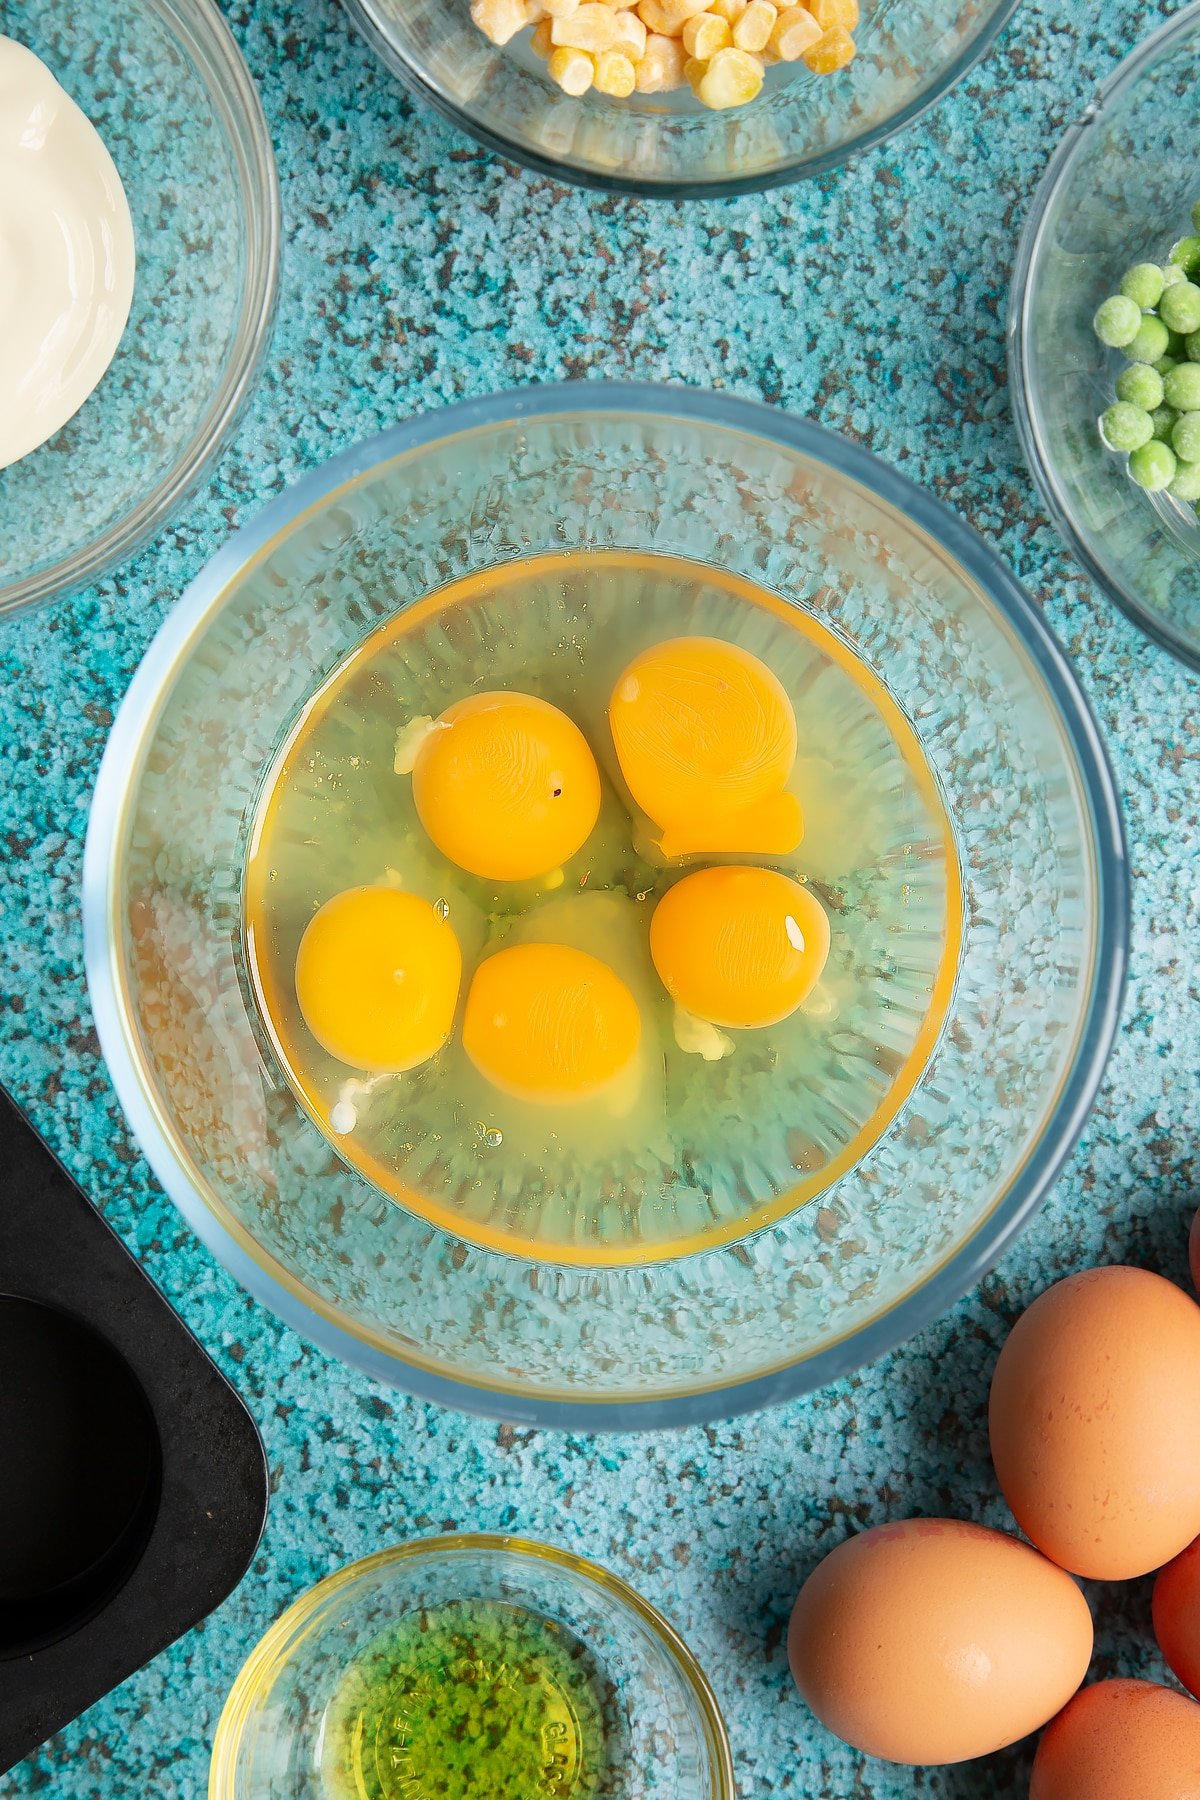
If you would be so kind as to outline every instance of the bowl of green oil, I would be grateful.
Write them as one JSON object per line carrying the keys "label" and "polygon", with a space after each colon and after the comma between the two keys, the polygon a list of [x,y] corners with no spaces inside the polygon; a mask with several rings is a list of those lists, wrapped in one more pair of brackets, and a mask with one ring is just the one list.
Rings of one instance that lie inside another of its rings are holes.
{"label": "bowl of green oil", "polygon": [[403,1544],[348,1566],[303,1596],[275,1623],[246,1662],[223,1710],[214,1747],[208,1800],[527,1800],[732,1800],[735,1792],[728,1739],[716,1702],[698,1665],[666,1620],[622,1581],[599,1567],[557,1549],[506,1536],[462,1535]]}

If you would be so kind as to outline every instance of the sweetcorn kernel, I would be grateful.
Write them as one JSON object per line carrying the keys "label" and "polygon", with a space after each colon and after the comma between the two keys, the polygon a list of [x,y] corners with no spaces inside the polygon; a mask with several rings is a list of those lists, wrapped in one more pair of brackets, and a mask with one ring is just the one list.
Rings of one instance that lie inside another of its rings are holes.
{"label": "sweetcorn kernel", "polygon": [[770,0],[750,0],[745,11],[732,27],[733,44],[741,51],[756,53],[766,48],[777,18],[777,10]]}
{"label": "sweetcorn kernel", "polygon": [[684,64],[683,74],[695,97],[700,98],[700,84],[708,70],[708,63],[700,59],[694,58],[688,58]]}
{"label": "sweetcorn kernel", "polygon": [[772,32],[768,47],[780,60],[788,62],[796,61],[809,49],[819,41],[822,33],[811,13],[803,5],[794,5],[780,15]]}
{"label": "sweetcorn kernel", "polygon": [[553,49],[553,42],[551,32],[551,24],[549,18],[544,18],[538,23],[531,37],[531,47],[536,55],[544,59],[548,59]]}
{"label": "sweetcorn kernel", "polygon": [[553,50],[548,63],[548,71],[551,77],[564,92],[575,97],[582,95],[593,85],[595,71],[595,65],[591,57],[578,49],[571,47],[560,47]]}
{"label": "sweetcorn kernel", "polygon": [[683,83],[686,56],[680,39],[652,33],[648,35],[643,56],[635,65],[635,87],[638,92],[650,94],[675,89]]}
{"label": "sweetcorn kernel", "polygon": [[565,17],[557,17],[552,20],[552,38],[556,46],[598,54],[613,47],[616,36],[613,11],[599,0],[584,0],[573,13]]}
{"label": "sweetcorn kernel", "polygon": [[851,33],[859,22],[860,13],[859,0],[805,0],[822,33],[840,27]]}
{"label": "sweetcorn kernel", "polygon": [[[718,110],[745,104],[757,96],[763,84],[763,66],[753,55],[738,47],[730,47],[717,51],[695,89],[705,106]],[[758,0],[751,0],[752,7]]]}
{"label": "sweetcorn kernel", "polygon": [[679,35],[686,20],[691,17],[708,10],[708,0],[658,0],[666,9],[669,15],[673,16],[677,22],[671,35]]}
{"label": "sweetcorn kernel", "polygon": [[687,19],[707,10],[708,0],[640,0],[637,10],[648,31],[667,36],[679,36]]}
{"label": "sweetcorn kernel", "polygon": [[542,0],[543,10],[548,17],[565,17],[575,12],[581,0]]}
{"label": "sweetcorn kernel", "polygon": [[495,45],[504,45],[522,29],[528,21],[524,0],[472,0],[470,11],[472,19],[480,31]]}
{"label": "sweetcorn kernel", "polygon": [[812,72],[822,74],[835,72],[852,61],[856,53],[855,41],[848,31],[841,27],[834,27],[823,33],[820,39],[808,50],[802,53],[802,60]]}
{"label": "sweetcorn kernel", "polygon": [[710,0],[709,11],[715,15],[723,18],[732,25],[746,9],[749,0]]}
{"label": "sweetcorn kernel", "polygon": [[613,48],[626,55],[634,66],[644,57],[648,35],[645,25],[631,9],[622,8],[614,12],[613,19],[615,34]]}
{"label": "sweetcorn kernel", "polygon": [[611,97],[624,98],[632,94],[635,87],[635,70],[633,61],[620,50],[612,50],[601,53],[595,60],[595,70],[594,83],[596,90]]}
{"label": "sweetcorn kernel", "polygon": [[683,25],[682,42],[689,56],[696,59],[707,61],[719,50],[731,43],[731,32],[729,23],[718,15],[708,12],[693,17]]}

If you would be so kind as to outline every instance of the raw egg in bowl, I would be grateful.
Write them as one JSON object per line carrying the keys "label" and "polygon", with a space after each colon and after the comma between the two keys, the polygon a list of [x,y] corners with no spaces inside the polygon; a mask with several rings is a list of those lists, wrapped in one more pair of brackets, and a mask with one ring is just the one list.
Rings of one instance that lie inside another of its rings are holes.
{"label": "raw egg in bowl", "polygon": [[1096,731],[1061,653],[1012,577],[962,524],[871,457],[812,425],[712,394],[594,384],[522,391],[411,422],[307,478],[231,541],[183,598],[152,647],[114,729],[97,788],[84,877],[89,976],[104,1049],[124,1106],[156,1171],[204,1239],[267,1304],[339,1354],[422,1395],[508,1417],[593,1427],[678,1422],[767,1403],[829,1379],[899,1340],[953,1301],[999,1253],[1046,1191],[1085,1118],[1113,1032],[1124,969],[1128,906],[1118,806]]}

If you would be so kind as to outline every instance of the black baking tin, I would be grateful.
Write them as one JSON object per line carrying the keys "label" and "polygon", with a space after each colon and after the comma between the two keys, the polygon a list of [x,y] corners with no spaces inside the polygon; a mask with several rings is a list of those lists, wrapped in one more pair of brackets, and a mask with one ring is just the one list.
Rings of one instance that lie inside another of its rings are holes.
{"label": "black baking tin", "polygon": [[202,1619],[237,1586],[253,1555],[266,1517],[267,1471],[259,1435],[241,1400],[23,1116],[0,1088],[0,1774]]}

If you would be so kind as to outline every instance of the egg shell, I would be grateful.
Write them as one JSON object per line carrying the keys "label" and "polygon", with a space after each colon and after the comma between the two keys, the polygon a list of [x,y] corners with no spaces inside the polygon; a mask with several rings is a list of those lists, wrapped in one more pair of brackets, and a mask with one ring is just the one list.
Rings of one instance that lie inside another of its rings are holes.
{"label": "egg shell", "polygon": [[1200,1705],[1173,1690],[1141,1680],[1112,1680],[1086,1687],[1047,1728],[1038,1749],[1031,1776],[1029,1800],[1196,1800],[1200,1793]]}
{"label": "egg shell", "polygon": [[1155,1635],[1168,1666],[1184,1686],[1200,1699],[1200,1542],[1200,1537],[1158,1573],[1153,1594],[1153,1619]]}
{"label": "egg shell", "polygon": [[1194,1287],[1200,1294],[1200,1210],[1198,1210],[1193,1220],[1189,1237],[1189,1255],[1191,1274]]}
{"label": "egg shell", "polygon": [[1034,1731],[1066,1703],[1084,1678],[1092,1649],[1092,1622],[1086,1601],[1070,1577],[1017,1539],[970,1522],[943,1519],[915,1519],[870,1529],[838,1546],[813,1571],[797,1597],[789,1628],[788,1649],[793,1678],[807,1703],[829,1729],[859,1750],[902,1764],[950,1763],[988,1754]]}
{"label": "egg shell", "polygon": [[1022,1531],[1052,1560],[1081,1576],[1119,1580],[1147,1573],[1173,1558],[1200,1533],[1200,1309],[1190,1297],[1155,1273],[1116,1265],[1069,1277],[1043,1293],[1018,1320],[1000,1354],[991,1387],[989,1421],[992,1455],[1002,1491]]}

